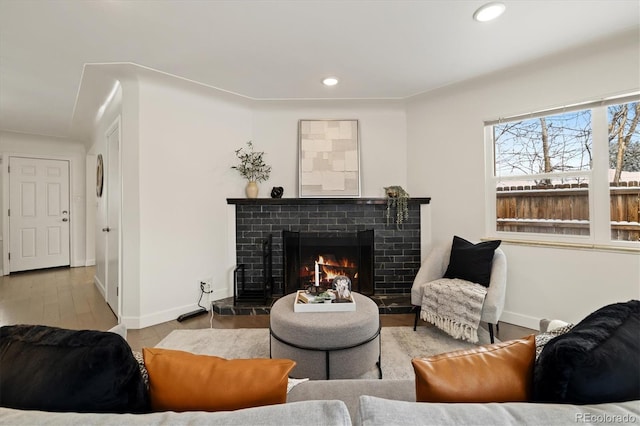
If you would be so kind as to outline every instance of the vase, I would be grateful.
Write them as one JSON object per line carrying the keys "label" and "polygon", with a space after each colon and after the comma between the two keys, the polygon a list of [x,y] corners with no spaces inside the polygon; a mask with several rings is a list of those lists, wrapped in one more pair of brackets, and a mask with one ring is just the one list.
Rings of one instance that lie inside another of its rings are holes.
{"label": "vase", "polygon": [[259,188],[256,182],[254,181],[249,181],[245,189],[246,194],[247,198],[248,198],[252,199],[257,198],[258,194]]}

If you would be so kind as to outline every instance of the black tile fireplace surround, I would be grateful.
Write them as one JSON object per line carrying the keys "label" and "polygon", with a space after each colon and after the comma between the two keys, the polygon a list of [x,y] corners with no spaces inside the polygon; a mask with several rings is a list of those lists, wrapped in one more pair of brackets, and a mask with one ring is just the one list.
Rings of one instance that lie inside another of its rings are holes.
{"label": "black tile fireplace surround", "polygon": [[386,198],[291,198],[273,199],[254,199],[227,199],[227,203],[236,207],[236,253],[237,265],[244,264],[245,282],[247,288],[260,288],[263,281],[262,271],[263,267],[262,251],[263,241],[272,235],[273,286],[272,293],[276,295],[286,293],[283,278],[283,231],[306,233],[355,233],[366,230],[373,230],[374,234],[374,295],[389,295],[410,294],[411,285],[420,265],[420,204],[429,204],[431,198],[410,198],[409,203],[409,218],[397,228],[394,222],[387,226],[386,215]]}

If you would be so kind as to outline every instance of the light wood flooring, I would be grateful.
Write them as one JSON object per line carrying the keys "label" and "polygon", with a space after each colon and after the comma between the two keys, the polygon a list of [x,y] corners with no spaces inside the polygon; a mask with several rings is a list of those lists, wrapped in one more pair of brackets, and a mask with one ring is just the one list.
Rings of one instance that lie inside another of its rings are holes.
{"label": "light wood flooring", "polygon": [[[25,324],[38,324],[73,329],[85,329],[106,330],[118,324],[116,318],[93,283],[95,267],[82,267],[78,268],[59,268],[18,273],[0,277],[0,325]],[[174,320],[138,330],[128,330],[127,340],[134,350],[154,346],[173,330],[180,329],[223,328],[266,328],[269,324],[269,315],[236,315],[222,316],[214,314],[201,316],[181,322]],[[522,337],[537,331],[502,322],[497,337],[502,341]],[[414,314],[381,315],[382,326],[413,326]],[[419,326],[426,326],[422,320]]]}

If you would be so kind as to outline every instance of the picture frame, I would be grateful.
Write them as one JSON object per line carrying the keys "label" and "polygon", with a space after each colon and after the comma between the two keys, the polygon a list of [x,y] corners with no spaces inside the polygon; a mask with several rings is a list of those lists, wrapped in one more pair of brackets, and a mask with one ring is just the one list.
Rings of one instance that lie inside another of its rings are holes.
{"label": "picture frame", "polygon": [[352,119],[339,120],[335,119],[320,120],[316,119],[300,119],[298,130],[299,168],[299,198],[360,197],[361,193],[359,145],[359,125],[358,120]]}

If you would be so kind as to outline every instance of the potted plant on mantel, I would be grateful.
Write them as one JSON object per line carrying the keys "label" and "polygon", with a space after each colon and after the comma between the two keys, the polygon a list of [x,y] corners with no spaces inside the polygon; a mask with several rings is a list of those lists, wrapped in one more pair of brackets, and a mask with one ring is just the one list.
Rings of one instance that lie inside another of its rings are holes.
{"label": "potted plant on mantel", "polygon": [[410,199],[410,195],[400,186],[390,186],[384,188],[385,190],[387,201],[386,217],[388,226],[391,223],[392,209],[396,208],[395,217],[395,222],[398,229],[403,222],[409,217],[408,206],[408,200]]}
{"label": "potted plant on mantel", "polygon": [[247,198],[257,198],[259,189],[257,183],[268,180],[271,172],[271,167],[265,163],[263,157],[265,152],[254,151],[253,142],[248,140],[246,150],[242,147],[234,152],[240,161],[239,165],[230,167],[236,169],[244,179],[245,178],[248,182],[245,190]]}

